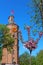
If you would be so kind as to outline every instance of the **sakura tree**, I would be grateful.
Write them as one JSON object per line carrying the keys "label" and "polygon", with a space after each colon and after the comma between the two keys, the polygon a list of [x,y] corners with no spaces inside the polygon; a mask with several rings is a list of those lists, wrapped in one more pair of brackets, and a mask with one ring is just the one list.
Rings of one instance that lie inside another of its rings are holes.
{"label": "sakura tree", "polygon": [[37,45],[40,39],[43,34],[42,32],[39,32],[39,37],[35,40],[31,37],[30,33],[30,29],[31,27],[30,26],[26,26],[25,29],[27,30],[28,34],[28,41],[25,42],[22,37],[22,35],[21,31],[18,31],[20,36],[20,39],[23,44],[30,52],[30,65],[31,65],[31,54],[33,50],[37,48]]}

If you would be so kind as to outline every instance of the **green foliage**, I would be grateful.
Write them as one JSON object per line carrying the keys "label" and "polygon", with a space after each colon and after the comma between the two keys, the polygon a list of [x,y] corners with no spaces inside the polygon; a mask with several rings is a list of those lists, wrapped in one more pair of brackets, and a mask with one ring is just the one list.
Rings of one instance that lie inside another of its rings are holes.
{"label": "green foliage", "polygon": [[[41,0],[32,0],[34,5],[33,5],[35,9],[34,8],[35,14],[35,16],[33,18],[34,21],[37,26],[38,27],[42,27],[43,28],[42,26],[43,24],[42,20],[43,22],[41,14],[42,12],[42,6],[39,4],[43,1]],[[41,26],[39,26],[40,23]],[[39,14],[40,14],[40,15],[39,16]]]}
{"label": "green foliage", "polygon": [[37,54],[36,61],[37,61],[37,65],[43,65],[43,50],[42,50]]}
{"label": "green foliage", "polygon": [[31,60],[32,65],[36,65],[36,57],[32,56],[32,62]]}
{"label": "green foliage", "polygon": [[29,65],[29,54],[26,52],[20,56],[20,65]]}
{"label": "green foliage", "polygon": [[12,47],[13,45],[14,39],[9,32],[10,31],[9,27],[8,29],[6,25],[1,25],[0,23],[0,62],[2,58],[2,50],[5,46],[8,50],[9,51],[11,52],[12,51]]}
{"label": "green foliage", "polygon": [[[30,55],[26,52],[20,56],[20,65],[30,65]],[[32,56],[31,59],[31,63],[32,65],[36,65],[36,57]]]}
{"label": "green foliage", "polygon": [[0,47],[0,62],[2,58],[2,47]]}
{"label": "green foliage", "polygon": [[[38,56],[31,56],[31,65],[39,65],[43,65],[43,50],[39,50],[41,51],[36,55]],[[30,59],[29,61],[30,57],[30,55],[26,52],[20,56],[20,65],[30,65],[29,62],[30,64]]]}
{"label": "green foliage", "polygon": [[5,46],[8,50],[11,49],[12,49],[12,44],[13,46],[14,39],[9,32],[10,31],[9,27],[8,29],[6,25],[0,25],[0,43],[4,48]]}
{"label": "green foliage", "polygon": [[[31,11],[28,10],[29,14],[28,15],[30,14],[30,19],[31,17],[30,21],[32,28],[31,28],[34,36],[34,34],[36,34],[41,31],[43,32],[43,22],[42,15],[43,11],[42,7],[40,3],[43,1],[41,0],[33,0],[31,1],[32,3],[33,4],[29,3],[27,4],[29,5],[28,8],[30,7],[30,9]],[[36,31],[33,30],[37,29],[36,30]],[[37,30],[38,30],[38,31],[37,32]]]}

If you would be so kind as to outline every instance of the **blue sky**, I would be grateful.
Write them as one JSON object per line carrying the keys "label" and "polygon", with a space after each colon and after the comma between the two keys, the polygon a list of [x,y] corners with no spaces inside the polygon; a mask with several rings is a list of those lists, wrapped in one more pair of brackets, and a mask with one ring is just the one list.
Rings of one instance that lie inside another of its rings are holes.
{"label": "blue sky", "polygon": [[[28,31],[24,30],[24,24],[32,25],[30,23],[30,16],[32,15],[27,15],[27,11],[29,11],[32,9],[29,8],[29,10],[28,9],[26,5],[29,1],[29,4],[32,4],[30,0],[0,0],[0,24],[8,24],[8,16],[12,15],[11,14],[11,10],[14,10],[14,13],[15,19],[14,19],[17,25],[18,23],[19,27],[19,28],[22,32],[22,34],[25,42],[28,38],[27,37],[27,32]],[[38,44],[38,48],[32,52],[32,55],[36,55],[39,51],[43,49],[43,45],[42,41],[43,43],[43,39],[42,37]],[[20,40],[19,42],[19,55],[20,55],[26,51],[29,52],[26,48],[25,49],[21,42]]]}

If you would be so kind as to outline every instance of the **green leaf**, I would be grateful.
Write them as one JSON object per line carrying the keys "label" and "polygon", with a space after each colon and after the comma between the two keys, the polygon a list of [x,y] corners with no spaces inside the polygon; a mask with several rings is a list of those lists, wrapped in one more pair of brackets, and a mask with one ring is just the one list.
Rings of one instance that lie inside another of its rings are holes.
{"label": "green leaf", "polygon": [[7,47],[5,48],[10,47],[11,50],[12,47],[13,42],[14,44],[14,39],[10,33],[8,32],[10,31],[9,28],[8,29],[6,25],[1,25],[0,28],[0,44],[4,45],[3,46],[3,47]]}

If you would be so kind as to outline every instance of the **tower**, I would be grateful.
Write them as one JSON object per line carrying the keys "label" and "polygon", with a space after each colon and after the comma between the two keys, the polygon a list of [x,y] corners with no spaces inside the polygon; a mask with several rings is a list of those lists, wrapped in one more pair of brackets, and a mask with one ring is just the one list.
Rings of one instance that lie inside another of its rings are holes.
{"label": "tower", "polygon": [[2,63],[3,64],[11,64],[9,65],[14,64],[19,64],[19,49],[18,36],[18,29],[19,29],[18,25],[15,24],[14,20],[14,16],[12,15],[8,17],[8,23],[7,27],[10,29],[10,33],[11,33],[14,39],[13,48],[13,50],[11,54],[7,49],[8,48],[4,48],[3,50]]}

